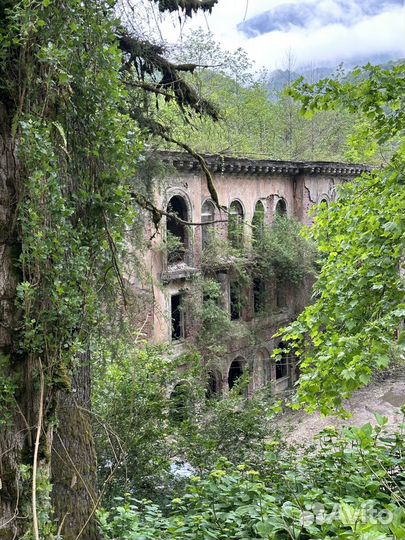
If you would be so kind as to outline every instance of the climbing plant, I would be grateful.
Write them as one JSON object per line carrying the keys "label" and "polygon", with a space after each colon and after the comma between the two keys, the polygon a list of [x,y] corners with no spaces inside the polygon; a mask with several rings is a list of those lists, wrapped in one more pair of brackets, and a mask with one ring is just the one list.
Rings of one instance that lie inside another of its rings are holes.
{"label": "climbing plant", "polygon": [[294,285],[301,283],[305,278],[314,274],[316,270],[315,262],[317,254],[315,244],[307,239],[303,233],[303,227],[297,220],[278,215],[271,225],[263,225],[253,243],[252,254],[254,265],[254,273],[266,279],[276,279]]}
{"label": "climbing plant", "polygon": [[[90,337],[106,318],[106,306],[120,308],[128,302],[121,267],[122,257],[126,249],[126,234],[136,215],[133,200],[147,207],[147,187],[134,182],[137,160],[143,148],[143,140],[152,133],[168,137],[168,131],[148,120],[149,93],[159,93],[159,86],[164,79],[167,98],[178,104],[185,115],[189,108],[216,116],[216,109],[198,97],[179,75],[179,70],[193,69],[173,65],[162,56],[163,49],[132,37],[115,17],[114,2],[73,0],[33,2],[29,0],[12,1],[0,1],[0,223],[1,245],[4,261],[0,273],[2,288],[1,307],[4,318],[0,337],[2,398],[0,446],[1,471],[0,510],[0,538],[52,536],[60,526],[64,538],[97,537],[94,515],[97,499],[95,484],[96,468],[89,416]],[[160,10],[180,8],[187,16],[199,7],[210,9],[215,2],[185,2],[157,3]],[[40,485],[47,485],[49,479],[54,517],[40,503]],[[22,470],[31,471],[30,482],[21,483]],[[155,225],[162,215],[153,208]],[[77,445],[71,442],[80,433]]]}

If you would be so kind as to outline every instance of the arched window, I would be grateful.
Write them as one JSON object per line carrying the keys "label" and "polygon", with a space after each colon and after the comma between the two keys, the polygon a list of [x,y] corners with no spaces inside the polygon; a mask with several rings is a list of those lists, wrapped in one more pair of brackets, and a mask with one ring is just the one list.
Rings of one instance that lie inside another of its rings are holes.
{"label": "arched window", "polygon": [[243,374],[243,365],[241,360],[237,359],[235,359],[231,364],[229,369],[228,376],[228,385],[230,391],[232,389]]}
{"label": "arched window", "polygon": [[[185,225],[174,218],[168,216],[167,221],[167,237],[168,263],[174,263],[184,261],[187,248],[188,248],[188,232]],[[180,219],[184,221],[188,221],[188,214],[186,202],[183,197],[176,195],[171,198],[167,206],[167,212],[174,214]]]}
{"label": "arched window", "polygon": [[328,206],[328,200],[325,198],[323,198],[321,199],[319,204]]}
{"label": "arched window", "polygon": [[237,201],[233,201],[229,207],[228,228],[228,237],[230,241],[232,246],[236,248],[241,248],[243,245],[243,225],[244,215],[242,205]]}
{"label": "arched window", "polygon": [[216,370],[212,370],[208,372],[207,380],[206,395],[207,399],[212,399],[219,398],[221,394],[222,390],[222,380],[221,373]]}
{"label": "arched window", "polygon": [[[212,202],[207,200],[203,203],[202,207],[201,216],[201,223],[208,223],[214,221],[215,215],[215,208]],[[209,244],[211,237],[213,229],[213,224],[209,225],[202,225],[202,246],[205,247]]]}
{"label": "arched window", "polygon": [[265,210],[262,201],[257,201],[255,208],[253,217],[252,222],[252,237],[254,243],[260,240],[263,234],[265,219]]}
{"label": "arched window", "polygon": [[287,205],[285,199],[281,198],[277,202],[275,210],[276,216],[280,216],[282,217],[287,215]]}
{"label": "arched window", "polygon": [[191,390],[189,384],[185,382],[179,382],[174,388],[170,395],[170,408],[169,412],[171,420],[175,422],[181,422],[185,421],[188,417],[190,412],[191,400]]}

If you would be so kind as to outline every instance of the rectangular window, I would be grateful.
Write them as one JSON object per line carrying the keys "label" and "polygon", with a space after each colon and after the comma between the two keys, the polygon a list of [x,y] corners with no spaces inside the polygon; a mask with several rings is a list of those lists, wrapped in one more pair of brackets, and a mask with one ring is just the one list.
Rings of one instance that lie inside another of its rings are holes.
{"label": "rectangular window", "polygon": [[266,306],[266,290],[264,281],[260,278],[254,278],[253,283],[253,288],[254,310],[255,314],[263,312]]}
{"label": "rectangular window", "polygon": [[236,282],[230,282],[230,310],[231,320],[237,320],[241,318],[242,304],[242,296],[241,289],[240,285]]}
{"label": "rectangular window", "polygon": [[221,289],[221,296],[219,300],[219,306],[224,309],[227,310],[228,302],[227,304],[228,282],[228,274],[225,272],[218,272],[216,275],[216,280],[219,284]]}
{"label": "rectangular window", "polygon": [[288,366],[287,361],[289,360],[285,357],[283,357],[280,361],[276,363],[276,379],[278,379],[286,377],[288,373]]}
{"label": "rectangular window", "polygon": [[182,295],[178,294],[171,296],[171,337],[173,341],[184,339],[185,335],[184,314],[182,307]]}
{"label": "rectangular window", "polygon": [[288,376],[289,367],[291,363],[291,354],[285,349],[285,345],[279,342],[278,347],[281,351],[280,357],[276,363],[276,379],[280,379]]}
{"label": "rectangular window", "polygon": [[277,307],[279,308],[283,308],[287,307],[287,298],[285,285],[279,281],[278,280],[276,287],[276,299]]}

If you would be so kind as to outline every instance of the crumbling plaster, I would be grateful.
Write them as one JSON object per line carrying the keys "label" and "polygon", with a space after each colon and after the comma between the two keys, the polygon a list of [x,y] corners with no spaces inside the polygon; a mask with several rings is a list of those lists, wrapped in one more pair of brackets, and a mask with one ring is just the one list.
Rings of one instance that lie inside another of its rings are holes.
{"label": "crumbling plaster", "polygon": [[[354,179],[367,169],[363,166],[337,163],[316,163],[284,162],[268,160],[253,160],[205,156],[213,177],[220,204],[227,209],[235,199],[241,203],[244,213],[244,223],[251,224],[256,204],[260,199],[264,205],[266,222],[271,223],[274,219],[277,202],[282,198],[286,203],[288,217],[294,217],[306,225],[311,225],[310,209],[324,198],[329,202],[335,200],[337,186],[343,182]],[[272,337],[277,329],[294,319],[310,299],[310,282],[298,292],[286,290],[286,307],[276,308],[274,284],[270,287],[272,308],[270,316],[254,318],[251,306],[244,310],[244,322],[234,321],[235,325],[256,325],[255,344],[250,343],[249,338],[242,337],[229,343],[228,349],[221,359],[216,361],[215,368],[221,375],[221,385],[226,394],[229,367],[236,356],[245,359],[245,364],[252,372],[252,381],[249,389],[250,393],[262,386],[271,379],[275,392],[283,390],[295,381],[296,375],[294,367],[289,368],[288,378],[275,381],[275,367],[270,360],[271,351],[279,344]],[[154,238],[152,249],[145,254],[145,261],[152,274],[152,279],[161,286],[154,287],[154,310],[150,318],[151,328],[148,334],[152,343],[165,343],[171,341],[170,297],[186,289],[189,277],[202,271],[201,264],[202,237],[200,226],[192,227],[189,239],[189,252],[184,262],[168,267],[166,254],[157,248],[164,240],[166,232],[164,222]],[[156,193],[155,204],[165,210],[171,197],[178,194],[184,198],[188,211],[188,220],[197,223],[201,222],[201,208],[204,201],[211,200],[205,176],[200,170],[198,163],[193,157],[175,152],[161,153],[161,159],[175,168],[176,173],[169,176]],[[227,212],[215,209],[216,228],[225,238],[227,234]],[[187,339],[172,343],[176,355],[187,350]],[[246,224],[244,238],[247,243],[251,241],[251,228]],[[225,283],[225,290],[229,290],[229,283]]]}

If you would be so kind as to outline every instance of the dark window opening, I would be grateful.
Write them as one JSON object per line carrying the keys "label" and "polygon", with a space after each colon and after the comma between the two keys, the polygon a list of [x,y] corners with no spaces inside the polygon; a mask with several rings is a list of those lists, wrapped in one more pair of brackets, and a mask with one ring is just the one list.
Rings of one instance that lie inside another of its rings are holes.
{"label": "dark window opening", "polygon": [[233,201],[229,207],[228,228],[228,237],[230,242],[233,247],[237,248],[241,248],[243,245],[243,221],[244,217],[243,213],[243,209],[241,205],[238,201]]}
{"label": "dark window opening", "polygon": [[[203,223],[209,223],[214,221],[215,215],[215,209],[214,204],[210,201],[205,201],[202,206],[201,221]],[[213,224],[208,224],[206,225],[202,225],[202,246],[205,247],[209,244],[212,237],[213,228]]]}
{"label": "dark window opening", "polygon": [[240,285],[236,282],[230,282],[230,310],[231,320],[237,320],[241,318],[242,306],[242,296],[241,289]]}
{"label": "dark window opening", "polygon": [[320,202],[321,206],[323,204],[327,206],[328,206],[328,202],[327,199],[323,198],[323,200],[322,198]]}
{"label": "dark window opening", "polygon": [[263,237],[265,218],[265,212],[263,204],[261,201],[258,201],[255,206],[254,215],[252,221],[252,238],[254,243],[259,241]]}
{"label": "dark window opening", "polygon": [[[188,238],[186,226],[182,223],[171,217],[167,217],[167,225],[168,261],[170,263],[174,263],[184,261],[187,246]],[[179,218],[184,221],[188,220],[187,206],[183,198],[179,196],[173,196],[170,200],[167,207],[167,212],[174,214]]]}
{"label": "dark window opening", "polygon": [[263,279],[259,278],[254,278],[253,283],[254,313],[260,313],[265,309],[266,305],[266,292],[265,283]]}
{"label": "dark window opening", "polygon": [[172,340],[179,340],[185,337],[184,319],[184,315],[181,304],[181,294],[171,296],[171,334]]}
{"label": "dark window opening", "polygon": [[286,201],[283,199],[279,199],[276,205],[276,210],[275,208],[276,216],[286,216],[287,214],[287,208]]}
{"label": "dark window opening", "polygon": [[278,308],[283,308],[287,307],[287,299],[286,290],[284,284],[280,282],[277,283],[276,294],[276,303]]}
{"label": "dark window opening", "polygon": [[234,360],[231,364],[228,374],[228,386],[230,390],[235,386],[237,382],[243,374],[243,369],[242,364],[239,360]]}
{"label": "dark window opening", "polygon": [[178,383],[174,388],[170,396],[170,408],[169,412],[171,420],[179,423],[185,421],[189,416],[191,398],[190,393],[190,386],[186,383]]}
{"label": "dark window opening", "polygon": [[288,368],[290,361],[290,356],[286,349],[285,345],[283,342],[279,342],[277,349],[281,349],[280,358],[276,363],[276,379],[280,379],[286,377],[288,374]]}
{"label": "dark window opening", "polygon": [[218,299],[218,306],[224,309],[227,309],[226,295],[228,278],[228,274],[224,272],[218,272],[216,275],[216,280],[218,283],[220,287],[221,291],[221,293]]}
{"label": "dark window opening", "polygon": [[213,399],[218,398],[221,394],[221,376],[219,372],[210,371],[208,374],[207,386],[206,391],[206,399]]}

